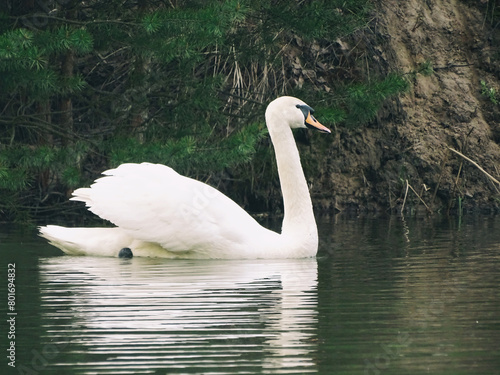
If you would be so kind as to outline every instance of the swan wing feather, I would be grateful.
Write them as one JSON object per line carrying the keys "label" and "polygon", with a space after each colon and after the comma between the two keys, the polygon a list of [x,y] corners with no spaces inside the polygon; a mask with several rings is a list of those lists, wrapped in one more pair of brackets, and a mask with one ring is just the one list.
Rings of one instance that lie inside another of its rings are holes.
{"label": "swan wing feather", "polygon": [[104,177],[97,179],[90,188],[77,189],[72,199],[85,202],[90,211],[118,226],[132,237],[142,241],[155,243],[172,252],[201,251],[206,247],[210,251],[234,248],[237,252],[239,244],[247,244],[261,232],[268,232],[268,230],[260,226],[255,220],[233,201],[213,187],[196,180],[180,175],[171,168],[160,164],[141,163],[143,164],[123,164],[116,168],[103,173]]}

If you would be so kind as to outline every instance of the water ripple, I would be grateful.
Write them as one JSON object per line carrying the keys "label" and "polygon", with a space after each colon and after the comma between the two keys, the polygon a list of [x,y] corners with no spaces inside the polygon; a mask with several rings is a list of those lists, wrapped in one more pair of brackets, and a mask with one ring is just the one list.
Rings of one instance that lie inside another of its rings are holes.
{"label": "water ripple", "polygon": [[302,373],[315,372],[314,343],[311,339],[315,334],[317,319],[317,264],[315,259],[268,261],[184,261],[169,262],[147,259],[125,260],[72,257],[42,258],[40,265],[42,307],[41,312],[46,341],[66,346],[67,357],[64,362],[51,364],[53,369],[71,367],[73,373],[86,374],[96,373],[117,374],[130,372],[179,374],[186,373],[252,373],[264,371],[271,373]]}

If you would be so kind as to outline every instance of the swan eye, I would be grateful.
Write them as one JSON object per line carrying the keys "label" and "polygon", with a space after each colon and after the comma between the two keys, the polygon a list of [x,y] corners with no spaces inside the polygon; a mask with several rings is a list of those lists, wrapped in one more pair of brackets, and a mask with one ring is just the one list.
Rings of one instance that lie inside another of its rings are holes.
{"label": "swan eye", "polygon": [[309,106],[304,104],[305,105],[297,104],[296,107],[301,110],[304,116],[304,119],[307,119],[309,115],[310,114],[314,114],[314,110],[313,108]]}

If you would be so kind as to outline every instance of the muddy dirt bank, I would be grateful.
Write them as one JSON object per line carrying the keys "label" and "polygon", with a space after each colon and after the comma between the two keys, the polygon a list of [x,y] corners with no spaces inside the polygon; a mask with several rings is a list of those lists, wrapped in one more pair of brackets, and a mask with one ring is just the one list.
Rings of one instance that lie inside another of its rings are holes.
{"label": "muddy dirt bank", "polygon": [[[407,93],[387,104],[376,122],[360,129],[338,130],[333,145],[325,156],[325,167],[315,180],[312,189],[314,202],[319,208],[328,210],[400,212],[402,207],[405,211],[454,212],[461,209],[488,212],[498,212],[500,207],[500,186],[476,166],[481,167],[493,177],[500,181],[500,124],[499,107],[484,93],[484,87],[500,91],[500,73],[498,53],[499,39],[498,32],[485,20],[485,13],[472,2],[449,0],[428,1],[416,0],[385,0],[378,3],[373,25],[372,58],[381,70],[407,72],[412,86]],[[477,166],[450,150],[451,147],[474,161]],[[414,74],[427,66],[427,74]]]}

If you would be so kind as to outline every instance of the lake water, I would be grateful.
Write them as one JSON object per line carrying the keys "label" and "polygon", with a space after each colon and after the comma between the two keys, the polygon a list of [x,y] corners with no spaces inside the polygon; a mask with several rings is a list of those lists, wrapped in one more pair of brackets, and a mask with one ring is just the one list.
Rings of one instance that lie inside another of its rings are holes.
{"label": "lake water", "polygon": [[[282,260],[176,261],[157,259],[125,259],[64,256],[29,230],[0,226],[3,283],[0,292],[3,316],[0,331],[3,343],[0,370],[2,374],[336,374],[500,374],[500,217],[428,218],[347,218],[339,216],[332,219],[319,219],[320,249],[317,259]],[[10,312],[8,286],[9,264],[15,264],[15,295],[11,294]],[[11,343],[15,341],[15,368],[9,367]],[[14,340],[8,340],[8,334],[15,334]]]}

